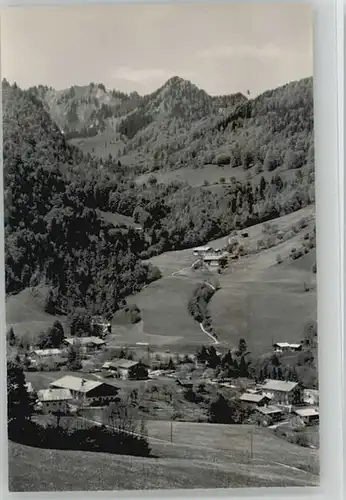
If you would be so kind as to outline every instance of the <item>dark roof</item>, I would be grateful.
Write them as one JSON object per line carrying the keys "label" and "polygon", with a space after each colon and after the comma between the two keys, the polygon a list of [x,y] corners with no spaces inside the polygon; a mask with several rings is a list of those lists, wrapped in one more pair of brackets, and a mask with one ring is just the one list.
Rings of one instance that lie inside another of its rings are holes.
{"label": "dark roof", "polygon": [[243,393],[241,397],[240,398],[241,401],[256,403],[261,402],[264,398],[269,399],[268,397],[262,394],[247,393]]}
{"label": "dark roof", "polygon": [[102,366],[107,367],[110,369],[119,369],[117,368],[124,369],[129,369],[139,364],[139,363],[140,362],[131,360],[123,359],[117,359],[107,362]]}
{"label": "dark roof", "polygon": [[178,379],[176,380],[179,385],[186,386],[192,386],[193,384],[193,382],[191,380],[187,379]]}
{"label": "dark roof", "polygon": [[258,407],[257,410],[261,413],[265,415],[277,414],[278,413],[283,413],[283,410],[277,407],[272,405],[267,405],[269,406]]}

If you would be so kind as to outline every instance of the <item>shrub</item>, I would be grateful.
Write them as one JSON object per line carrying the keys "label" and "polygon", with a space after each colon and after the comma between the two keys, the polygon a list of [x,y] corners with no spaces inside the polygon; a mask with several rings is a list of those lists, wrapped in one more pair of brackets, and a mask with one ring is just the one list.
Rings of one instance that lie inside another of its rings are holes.
{"label": "shrub", "polygon": [[158,183],[156,176],[152,175],[150,175],[148,179],[148,182],[150,186],[154,186],[157,185],[157,181]]}
{"label": "shrub", "polygon": [[159,268],[150,264],[148,267],[148,274],[147,279],[149,283],[150,283],[159,279],[162,277],[162,274]]}
{"label": "shrub", "polygon": [[294,440],[297,445],[304,447],[309,447],[309,441],[308,436],[304,433],[297,433]]}
{"label": "shrub", "polygon": [[216,156],[214,162],[218,165],[229,165],[230,161],[230,155],[226,154],[220,154]]}

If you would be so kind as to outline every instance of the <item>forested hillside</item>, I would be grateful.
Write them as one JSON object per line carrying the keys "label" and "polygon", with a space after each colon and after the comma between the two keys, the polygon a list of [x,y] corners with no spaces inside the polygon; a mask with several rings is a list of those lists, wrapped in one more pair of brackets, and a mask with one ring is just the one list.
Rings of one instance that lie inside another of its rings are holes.
{"label": "forested hillside", "polygon": [[207,165],[229,165],[235,168],[239,167],[252,173],[267,171],[294,169],[313,164],[313,147],[312,143],[313,123],[312,79],[308,78],[268,91],[254,99],[249,99],[241,94],[218,96],[211,96],[188,81],[174,76],[155,92],[142,97],[135,93],[128,95],[115,90],[109,92],[102,84],[71,88],[64,91],[57,91],[43,87],[31,89],[42,101],[54,120],[64,132],[67,138],[99,136],[101,142],[104,134],[106,145],[111,134],[111,142],[119,144],[119,158],[122,163],[135,165],[137,170],[142,172],[184,168],[191,165],[197,168]]}
{"label": "forested hillside", "polygon": [[[190,83],[175,77],[156,92],[143,98],[107,92],[102,86],[91,86],[91,109],[98,107],[92,99],[94,93],[105,106],[113,106],[113,116],[119,114],[118,133],[127,138],[127,155],[133,155],[133,162],[141,152],[140,169],[182,168],[190,163],[195,166],[214,161],[220,164],[231,163],[236,168],[270,171],[270,176],[240,182],[233,178],[222,191],[213,191],[207,187],[193,187],[178,181],[159,183],[153,174],[146,183],[137,183],[133,169],[127,169],[122,157],[102,160],[70,145],[61,130],[62,124],[54,113],[79,99],[78,116],[86,118],[75,123],[79,131],[92,121],[88,101],[83,101],[86,88],[75,88],[68,99],[60,95],[61,103],[47,112],[45,98],[55,92],[44,87],[23,91],[4,82],[4,164],[6,199],[6,293],[15,293],[26,287],[44,283],[50,286],[48,309],[66,311],[79,304],[109,315],[115,311],[121,299],[159,276],[158,272],[140,260],[167,250],[186,248],[228,234],[234,229],[241,228],[291,212],[314,202],[314,180],[312,130],[313,126],[311,80],[303,80],[266,93],[251,101],[241,96],[211,97]],[[99,216],[99,210],[129,216],[144,229],[142,233],[132,227],[114,226]],[[281,173],[294,168],[295,174],[286,179]],[[135,107],[122,114],[126,105]]]}
{"label": "forested hillside", "polygon": [[[5,204],[6,271],[6,293],[16,293],[28,286],[33,286],[44,283],[50,285],[46,306],[47,311],[67,311],[74,307],[83,305],[105,314],[113,313],[117,308],[120,299],[138,289],[155,278],[155,270],[139,261],[139,254],[143,251],[145,243],[143,237],[133,229],[125,227],[115,228],[98,217],[95,207],[102,207],[108,194],[103,189],[106,182],[110,190],[109,178],[97,175],[95,163],[88,164],[79,151],[69,146],[38,100],[29,92],[22,91],[15,86],[11,87],[5,83],[3,90]],[[88,182],[78,174],[83,171],[92,173]]]}

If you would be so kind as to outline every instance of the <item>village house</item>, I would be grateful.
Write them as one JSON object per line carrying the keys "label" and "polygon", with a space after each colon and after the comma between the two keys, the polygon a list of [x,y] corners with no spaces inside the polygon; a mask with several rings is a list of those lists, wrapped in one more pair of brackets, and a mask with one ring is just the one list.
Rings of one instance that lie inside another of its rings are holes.
{"label": "village house", "polygon": [[303,394],[303,401],[305,404],[314,405],[319,405],[319,392],[318,390],[310,389],[304,389]]}
{"label": "village house", "polygon": [[76,345],[80,346],[81,352],[85,354],[91,353],[96,351],[100,349],[106,345],[106,343],[103,339],[93,336],[88,337],[76,337],[66,338],[64,342],[69,346]]}
{"label": "village house", "polygon": [[260,424],[264,426],[269,426],[274,424],[283,420],[284,416],[284,413],[282,409],[276,406],[272,405],[267,405],[269,406],[260,406],[256,408],[259,421]]}
{"label": "village house", "polygon": [[49,358],[60,356],[65,353],[64,349],[52,348],[50,349],[36,349],[32,351],[31,356],[32,358],[37,360],[38,361]]}
{"label": "village house", "polygon": [[274,403],[286,406],[290,406],[294,404],[299,404],[302,402],[303,396],[300,386],[297,382],[285,381],[279,380],[267,379],[262,386],[262,393],[270,398]]}
{"label": "village house", "polygon": [[177,379],[176,381],[179,386],[184,388],[187,389],[192,389],[193,387],[193,382],[191,380],[185,379]]}
{"label": "village house", "polygon": [[318,409],[309,407],[305,408],[295,409],[294,413],[296,414],[305,425],[311,425],[315,424],[319,422],[319,413]]}
{"label": "village house", "polygon": [[203,260],[208,266],[213,267],[218,267],[221,265],[222,261],[226,259],[226,256],[221,254],[214,255],[216,254],[213,255],[205,255],[203,256]]}
{"label": "village house", "polygon": [[50,388],[48,389],[41,390],[37,392],[38,404],[39,406],[45,414],[58,412],[62,414],[68,414],[70,409],[69,404],[72,400],[72,395],[69,389],[56,389]]}
{"label": "village house", "polygon": [[40,363],[49,362],[55,362],[57,363],[62,362],[62,358],[66,353],[65,349],[51,348],[53,349],[36,349],[32,350],[28,358],[30,365],[30,369],[37,369],[37,367]]}
{"label": "village house", "polygon": [[148,378],[148,369],[143,363],[136,361],[124,359],[116,359],[116,360],[105,362],[102,368],[114,374],[118,378],[125,380],[127,379],[134,380],[142,380]]}
{"label": "village house", "polygon": [[302,349],[302,344],[300,343],[292,343],[292,344],[285,342],[278,342],[273,345],[275,352],[294,352],[301,351]]}
{"label": "village house", "polygon": [[193,253],[196,256],[201,256],[211,251],[212,249],[212,248],[207,246],[205,247],[200,247],[194,248]]}
{"label": "village house", "polygon": [[246,392],[241,395],[240,400],[242,402],[250,406],[264,406],[269,404],[270,400],[271,399],[267,396],[262,394],[251,392],[253,393],[247,392]]}
{"label": "village house", "polygon": [[84,406],[99,405],[107,404],[116,401],[119,390],[119,388],[101,381],[89,380],[83,378],[67,375],[51,383],[50,388],[67,389],[71,392],[72,397],[75,402]]}

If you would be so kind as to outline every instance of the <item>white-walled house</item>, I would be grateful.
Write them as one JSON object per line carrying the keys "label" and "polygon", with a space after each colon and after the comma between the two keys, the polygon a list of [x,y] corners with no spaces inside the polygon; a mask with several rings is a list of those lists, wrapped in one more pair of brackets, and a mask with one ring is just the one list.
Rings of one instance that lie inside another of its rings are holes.
{"label": "white-walled house", "polygon": [[262,393],[270,398],[274,403],[286,406],[290,406],[294,404],[300,404],[303,399],[303,392],[297,382],[286,381],[270,379],[267,379],[262,386]]}
{"label": "white-walled house", "polygon": [[56,389],[50,388],[48,389],[40,390],[37,394],[38,402],[40,407],[44,413],[52,413],[59,412],[66,415],[69,411],[69,405],[72,400],[72,395],[69,389]]}
{"label": "white-walled house", "polygon": [[309,408],[300,408],[295,410],[294,412],[301,420],[305,425],[311,425],[319,422],[319,410],[316,408],[307,407]]}

